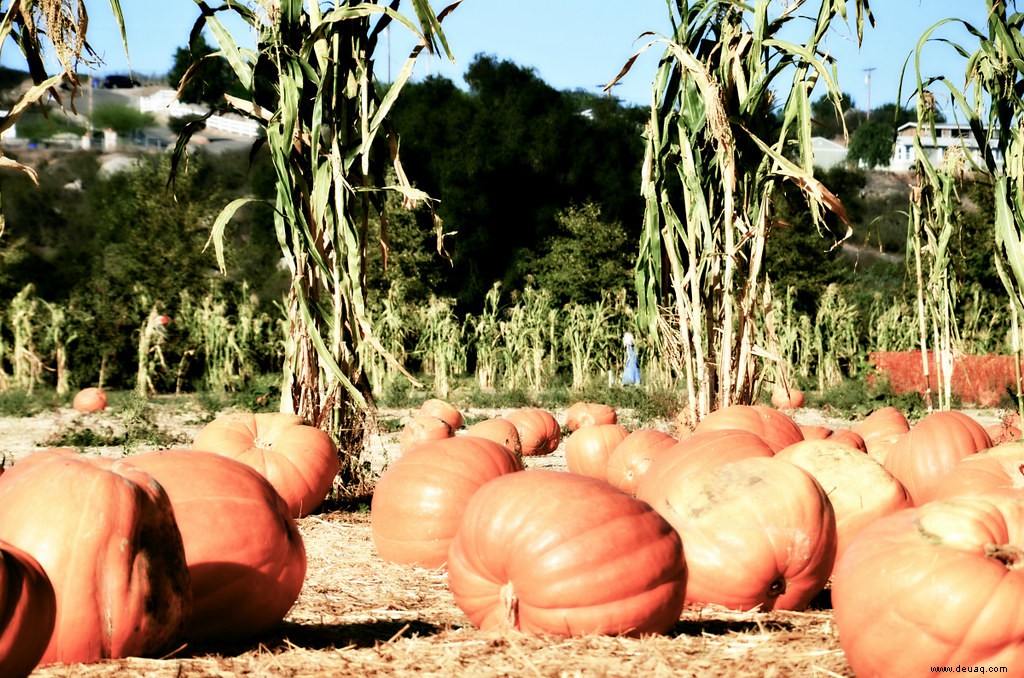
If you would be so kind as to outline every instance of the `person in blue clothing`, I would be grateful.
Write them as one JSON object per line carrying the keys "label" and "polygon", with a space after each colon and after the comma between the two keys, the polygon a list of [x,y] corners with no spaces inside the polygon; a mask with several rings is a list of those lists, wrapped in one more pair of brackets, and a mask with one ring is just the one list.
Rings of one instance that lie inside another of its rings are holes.
{"label": "person in blue clothing", "polygon": [[625,332],[623,341],[626,351],[626,360],[622,378],[622,385],[631,385],[640,383],[640,374],[638,364],[638,359],[635,347],[633,335],[629,332]]}

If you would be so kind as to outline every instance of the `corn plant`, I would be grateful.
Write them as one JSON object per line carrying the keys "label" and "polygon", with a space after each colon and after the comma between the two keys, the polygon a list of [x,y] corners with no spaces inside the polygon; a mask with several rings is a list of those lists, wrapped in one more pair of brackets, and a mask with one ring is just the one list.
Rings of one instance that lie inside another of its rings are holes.
{"label": "corn plant", "polygon": [[512,389],[526,388],[540,391],[557,369],[558,331],[558,312],[553,306],[550,292],[527,286],[519,296],[516,304],[507,310],[506,319],[499,324],[503,345],[501,356],[503,386]]}
{"label": "corn plant", "polygon": [[818,301],[813,333],[817,386],[820,392],[837,385],[847,376],[852,376],[860,346],[858,334],[859,316],[857,309],[844,298],[837,284],[832,283],[826,289]]}
{"label": "corn plant", "polygon": [[43,301],[49,317],[45,330],[45,335],[48,345],[53,353],[55,377],[55,392],[59,395],[66,395],[69,391],[69,371],[67,361],[67,353],[68,345],[77,339],[77,332],[70,326],[67,309],[59,305]]}
{"label": "corn plant", "polygon": [[[669,36],[652,39],[641,51],[660,45],[665,50],[654,79],[651,114],[645,133],[646,148],[640,187],[646,205],[636,270],[640,314],[651,335],[658,330],[659,308],[670,307],[681,335],[681,372],[685,375],[690,418],[697,421],[715,407],[752,401],[760,365],[754,354],[755,320],[762,313],[763,256],[773,217],[772,199],[781,181],[791,181],[801,189],[817,224],[826,208],[844,216],[841,204],[812,174],[810,95],[819,80],[837,107],[841,97],[834,68],[820,43],[834,22],[846,15],[847,0],[826,0],[816,3],[794,0],[778,9],[768,0],[743,3],[733,0],[667,0],[672,30]],[[857,37],[861,38],[864,20],[871,18],[867,0],[855,0]],[[781,39],[803,23],[812,27],[801,45]],[[789,92],[776,123],[774,92],[786,89],[781,81],[789,78]],[[632,68],[634,56],[608,87]],[[805,16],[800,10],[816,6],[816,16]]]}
{"label": "corn plant", "polygon": [[[1019,313],[1024,303],[1024,130],[1021,125],[1024,112],[1024,94],[1019,87],[1024,71],[1024,33],[1021,16],[1016,10],[1016,0],[986,0],[986,26],[975,26],[958,19],[950,19],[936,23],[921,36],[914,54],[915,95],[919,101],[934,102],[937,98],[933,88],[941,88],[949,95],[950,111],[946,116],[967,122],[978,145],[980,158],[968,157],[969,166],[993,184],[995,210],[993,239],[996,247],[995,266],[1009,296],[1013,313]],[[963,86],[944,75],[926,77],[921,66],[929,61],[923,56],[935,45],[952,48],[957,55],[966,59]],[[961,23],[978,42],[974,51],[948,40],[933,38],[943,25],[950,22]],[[1024,399],[1018,397],[1018,410],[1024,416]],[[1017,392],[1024,392],[1019,382]]]}
{"label": "corn plant", "polygon": [[475,374],[479,388],[484,391],[494,389],[498,370],[502,339],[500,315],[500,305],[501,285],[497,281],[485,296],[484,305],[479,315],[467,317],[467,323],[472,332],[471,343],[475,353]]}
{"label": "corn plant", "polygon": [[135,394],[140,398],[144,399],[157,392],[153,384],[151,376],[152,372],[158,368],[166,369],[167,365],[162,350],[162,346],[166,337],[165,325],[169,322],[169,318],[158,311],[158,307],[154,303],[139,331],[137,358],[138,365],[136,379]]}
{"label": "corn plant", "polygon": [[[256,144],[267,147],[276,175],[274,229],[292,280],[286,303],[287,334],[281,405],[337,436],[344,434],[343,449],[361,450],[365,415],[371,404],[359,345],[365,341],[377,351],[386,352],[369,317],[365,288],[369,221],[382,208],[384,191],[400,191],[409,203],[428,197],[410,186],[399,161],[397,140],[387,118],[423,49],[435,52],[439,46],[451,57],[439,21],[427,0],[411,0],[415,21],[398,12],[394,2],[332,0],[326,3],[291,0],[262,0],[244,4],[230,1],[214,6],[204,0],[196,0],[203,10],[192,35],[208,26],[221,50],[213,57],[226,57],[246,96],[227,98],[228,108],[257,122],[264,135]],[[418,42],[388,90],[383,91],[374,75],[374,61],[381,36],[394,23],[413,31]],[[225,227],[237,210],[255,198],[240,198],[228,204],[213,225],[211,238],[220,266],[224,268]],[[256,34],[256,50],[242,49],[218,17],[222,11],[242,19]],[[180,170],[187,142],[198,123],[185,128],[175,149],[175,170]],[[201,72],[208,60],[199,62],[182,77],[182,87]],[[382,187],[387,159],[394,169],[397,183]],[[351,458],[342,473],[357,472]],[[456,0],[440,17],[462,0]]]}
{"label": "corn plant", "polygon": [[423,387],[406,369],[408,354],[406,346],[411,334],[410,329],[415,323],[415,317],[404,297],[404,291],[399,283],[392,283],[386,296],[379,300],[371,310],[373,323],[385,352],[379,352],[368,344],[361,344],[362,358],[373,393],[381,393],[388,382],[395,379],[406,379],[415,386]]}
{"label": "corn plant", "polygon": [[564,339],[569,358],[572,379],[570,388],[575,391],[582,391],[588,386],[595,369],[600,351],[608,342],[612,333],[612,327],[610,323],[611,309],[605,299],[591,304],[568,304],[564,307],[562,316],[565,320]]}
{"label": "corn plant", "polygon": [[12,300],[8,309],[8,317],[13,335],[11,351],[12,372],[11,381],[14,387],[31,394],[36,384],[41,381],[44,366],[36,345],[40,301],[35,295],[34,285],[28,284]]}
{"label": "corn plant", "polygon": [[432,374],[434,391],[438,398],[446,399],[451,391],[453,377],[466,369],[467,352],[464,338],[465,332],[464,324],[457,318],[453,310],[454,300],[431,297],[426,307],[421,309],[419,321],[419,339],[416,350],[422,357],[424,371]]}
{"label": "corn plant", "polygon": [[902,296],[888,296],[876,291],[867,310],[866,328],[867,334],[867,347],[869,351],[908,351],[918,345],[919,337],[915,324],[908,322],[907,319],[913,317],[915,313]]}

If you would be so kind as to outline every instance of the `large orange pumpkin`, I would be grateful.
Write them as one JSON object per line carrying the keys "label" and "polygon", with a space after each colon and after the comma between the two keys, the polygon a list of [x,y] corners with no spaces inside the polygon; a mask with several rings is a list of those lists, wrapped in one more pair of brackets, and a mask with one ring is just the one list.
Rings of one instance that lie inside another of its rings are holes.
{"label": "large orange pumpkin", "polygon": [[442,567],[447,560],[449,544],[455,533],[467,503],[480,486],[493,478],[523,469],[518,458],[503,445],[487,439],[465,435],[447,439],[424,443],[414,453],[400,458],[381,475],[375,487],[371,504],[371,533],[378,554],[386,561],[432,568]]}
{"label": "large orange pumpkin", "polygon": [[797,424],[784,412],[765,406],[731,405],[711,412],[702,419],[693,430],[694,434],[723,429],[736,429],[748,431],[758,435],[766,441],[773,451],[777,451],[793,443],[803,440],[803,434]]}
{"label": "large orange pumpkin", "polygon": [[1024,497],[1024,441],[1016,441],[1001,444],[961,459],[937,484],[934,495],[934,499],[942,499],[967,494],[982,494],[986,495],[1003,494]]}
{"label": "large orange pumpkin", "polygon": [[435,398],[424,400],[416,414],[422,415],[433,416],[446,422],[450,427],[453,433],[462,428],[464,421],[463,415],[459,409],[446,401]]}
{"label": "large orange pumpkin", "polygon": [[581,427],[569,436],[566,442],[565,451],[566,464],[569,471],[601,480],[607,480],[607,470],[609,457],[616,446],[628,436],[628,431],[621,425],[613,424],[593,424]]}
{"label": "large orange pumpkin", "polygon": [[569,406],[566,412],[565,428],[572,432],[583,426],[602,424],[617,424],[617,415],[614,408],[606,404],[587,402],[577,402]]}
{"label": "large orange pumpkin", "polygon": [[773,458],[751,457],[695,473],[681,473],[662,479],[660,492],[645,499],[675,528],[682,538],[688,573],[687,602],[720,605],[737,610],[804,609],[823,589],[831,572],[836,552],[836,523],[832,505],[820,484],[809,474],[793,464]]}
{"label": "large orange pumpkin", "polygon": [[705,472],[722,465],[750,457],[771,457],[774,453],[765,440],[755,433],[737,429],[719,429],[693,434],[658,452],[638,484],[636,492],[637,498],[650,502],[666,494],[670,486],[683,476]]}
{"label": "large orange pumpkin", "polygon": [[903,413],[897,408],[893,406],[887,406],[874,411],[862,421],[854,426],[852,430],[860,435],[864,441],[869,453],[875,440],[886,438],[905,433],[910,430],[910,425]]}
{"label": "large orange pumpkin", "polygon": [[811,440],[794,444],[776,453],[775,458],[793,463],[811,474],[826,491],[836,516],[837,546],[837,558],[853,537],[868,524],[881,517],[912,506],[911,498],[904,487],[880,464],[861,451],[844,443],[828,440]]}
{"label": "large orange pumpkin", "polygon": [[512,422],[502,418],[495,418],[481,421],[469,426],[464,433],[467,435],[485,438],[501,444],[510,450],[518,457],[522,455],[522,446],[517,428]]}
{"label": "large orange pumpkin", "polygon": [[561,440],[561,428],[553,415],[545,409],[533,407],[525,407],[513,411],[504,417],[515,425],[519,433],[523,456],[547,455],[553,452],[558,446]]}
{"label": "large orange pumpkin", "polygon": [[339,468],[338,452],[335,443],[324,431],[309,425],[299,416],[285,413],[231,413],[219,417],[200,430],[193,442],[193,448],[223,455],[235,459],[252,467],[264,476],[285,500],[293,517],[301,517],[314,511],[322,502],[332,487]]}
{"label": "large orange pumpkin", "polygon": [[131,463],[152,475],[168,493],[181,534],[191,579],[193,606],[187,630],[192,641],[230,641],[251,638],[276,626],[284,617],[300,594],[306,571],[306,557],[302,538],[285,502],[264,477],[247,465],[220,455],[194,450],[166,450],[139,454],[131,457]]}
{"label": "large orange pumpkin", "polygon": [[432,415],[416,414],[407,421],[399,437],[399,443],[402,454],[407,454],[423,443],[452,437],[454,433],[452,427],[447,421]]}
{"label": "large orange pumpkin", "polygon": [[787,387],[781,384],[774,386],[771,397],[771,403],[776,409],[786,410],[798,409],[804,406],[805,397],[803,391],[792,387]]}
{"label": "large orange pumpkin", "polygon": [[98,387],[89,387],[81,390],[74,396],[72,405],[75,410],[84,413],[92,413],[104,410],[107,406],[107,396],[103,389]]}
{"label": "large orange pumpkin", "polygon": [[36,559],[26,552],[8,543],[0,542],[0,677],[21,678],[29,675],[39,662],[49,642],[54,628],[56,612],[56,600],[54,591],[49,579]]}
{"label": "large orange pumpkin", "polygon": [[685,595],[686,570],[679,537],[665,520],[645,504],[596,479],[550,470],[532,470],[498,478],[483,485],[470,501],[449,552],[448,583],[458,605],[480,629],[573,636],[591,634],[622,634],[635,636],[665,632],[679,619]]}
{"label": "large orange pumpkin", "polygon": [[655,429],[639,429],[632,432],[613,449],[609,457],[606,471],[608,483],[631,495],[635,495],[641,480],[647,472],[657,454],[662,450],[670,448],[678,442],[673,436]]}
{"label": "large orange pumpkin", "polygon": [[961,459],[991,446],[991,440],[981,424],[963,413],[954,411],[938,411],[925,416],[907,433],[898,438],[889,450],[884,463],[886,469],[904,485],[917,506],[933,499],[938,483]]}
{"label": "large orange pumpkin", "polygon": [[50,578],[56,597],[56,620],[53,634],[40,662],[90,663],[109,658],[157,655],[180,644],[191,604],[191,589],[181,536],[167,494],[152,476],[125,461],[56,454],[18,471],[19,463],[0,480],[0,538],[32,555]]}
{"label": "large orange pumpkin", "polygon": [[934,501],[887,516],[869,525],[852,540],[837,563],[833,575],[831,597],[840,645],[856,676],[928,675],[928,667],[940,666],[970,668],[1024,666],[1024,522],[1024,500],[1009,497],[972,495]]}

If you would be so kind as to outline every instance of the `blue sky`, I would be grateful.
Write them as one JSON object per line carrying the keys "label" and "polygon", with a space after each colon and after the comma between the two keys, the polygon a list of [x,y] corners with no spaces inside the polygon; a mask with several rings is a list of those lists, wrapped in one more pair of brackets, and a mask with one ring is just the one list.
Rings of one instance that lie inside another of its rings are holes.
{"label": "blue sky", "polygon": [[[636,38],[645,31],[665,32],[669,30],[666,0],[465,0],[445,22],[446,32],[457,61],[452,64],[435,57],[417,65],[416,76],[443,75],[461,86],[463,72],[477,53],[485,53],[534,69],[545,82],[559,89],[584,89],[595,92],[617,74],[628,58],[649,40]],[[841,87],[852,95],[858,108],[867,108],[869,91],[865,81],[866,68],[871,70],[870,103],[872,107],[896,100],[898,80],[904,61],[925,29],[944,18],[955,16],[980,24],[984,21],[984,0],[873,0],[877,28],[867,30],[864,47],[857,50],[852,29],[838,26],[827,42],[839,62]],[[128,32],[131,66],[137,74],[158,75],[170,70],[176,48],[183,46],[199,10],[190,0],[121,0]],[[106,62],[94,71],[99,75],[126,71],[128,65],[106,0],[90,0],[90,41]],[[627,103],[646,105],[650,102],[650,86],[661,50],[654,47],[643,56],[613,93]],[[964,65],[948,47],[935,46],[926,51],[926,72],[946,74],[962,84]],[[396,73],[412,42],[397,26],[391,38],[391,69]],[[941,34],[974,50],[966,34],[947,24]],[[387,78],[387,41],[377,57],[379,77]],[[4,45],[3,64],[13,66],[14,45]],[[438,11],[448,0],[434,0]],[[240,40],[248,38],[239,25]]]}

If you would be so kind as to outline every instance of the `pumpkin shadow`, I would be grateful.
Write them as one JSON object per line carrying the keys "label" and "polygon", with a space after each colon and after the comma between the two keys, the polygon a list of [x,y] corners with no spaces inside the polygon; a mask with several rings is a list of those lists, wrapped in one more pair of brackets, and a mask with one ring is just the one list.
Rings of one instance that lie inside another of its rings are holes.
{"label": "pumpkin shadow", "polygon": [[194,643],[189,644],[182,652],[176,653],[176,657],[195,657],[213,654],[224,656],[234,656],[257,650],[261,651],[280,652],[297,647],[309,650],[322,650],[348,648],[369,648],[392,641],[397,637],[419,637],[435,635],[447,629],[442,626],[415,620],[374,620],[369,622],[328,624],[303,624],[291,622],[283,622],[270,633],[247,641]]}
{"label": "pumpkin shadow", "polygon": [[684,619],[677,622],[668,633],[670,637],[698,636],[705,635],[722,636],[732,634],[767,632],[791,631],[796,627],[791,622],[775,619],[765,620],[731,619],[700,618],[702,619]]}

